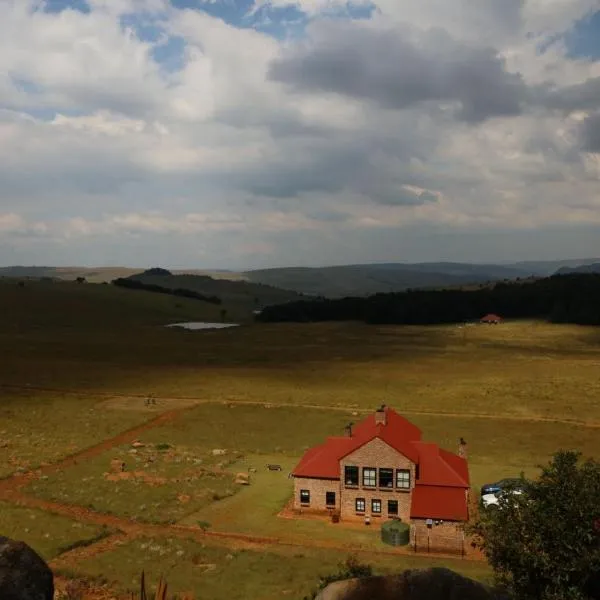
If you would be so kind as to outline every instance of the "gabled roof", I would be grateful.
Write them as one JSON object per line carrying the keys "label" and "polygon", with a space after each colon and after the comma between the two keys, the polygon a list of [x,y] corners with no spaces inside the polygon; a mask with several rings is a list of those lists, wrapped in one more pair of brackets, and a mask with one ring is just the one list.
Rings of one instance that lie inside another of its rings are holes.
{"label": "gabled roof", "polygon": [[468,521],[468,506],[464,489],[455,487],[437,486],[425,486],[417,485],[413,490],[411,504],[411,518],[434,519],[457,521]]}
{"label": "gabled roof", "polygon": [[419,458],[418,462],[420,470],[420,475],[417,485],[424,486],[436,486],[457,487],[464,488],[469,487],[469,479],[467,463],[465,459],[449,452],[441,449],[436,444],[421,442],[412,442],[418,451]]}
{"label": "gabled roof", "polygon": [[296,477],[304,477],[328,479],[340,479],[339,461],[374,439],[379,438],[415,463],[419,460],[418,452],[412,442],[420,439],[422,434],[420,429],[390,408],[385,408],[386,418],[385,424],[378,424],[373,413],[354,427],[352,437],[331,437],[323,444],[307,451],[292,473]]}

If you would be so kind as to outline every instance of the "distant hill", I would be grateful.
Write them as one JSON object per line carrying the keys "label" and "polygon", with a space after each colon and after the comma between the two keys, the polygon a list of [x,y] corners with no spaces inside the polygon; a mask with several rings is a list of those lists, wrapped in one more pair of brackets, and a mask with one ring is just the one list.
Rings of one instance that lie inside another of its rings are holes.
{"label": "distant hill", "polygon": [[260,290],[256,294],[248,288],[226,286],[222,292],[237,297],[259,296],[258,306],[290,300],[289,293],[335,298],[397,292],[409,289],[477,287],[484,283],[550,276],[565,267],[570,268],[600,263],[600,259],[587,258],[546,261],[526,261],[509,264],[476,264],[452,262],[358,264],[311,268],[307,267],[275,268],[244,271],[240,272],[223,270],[167,270],[157,267],[148,269],[121,267],[28,267],[20,266],[0,268],[0,276],[41,278],[47,277],[73,281],[82,276],[90,283],[110,282],[115,279],[144,275],[196,276],[207,277],[211,279],[169,281],[180,287],[191,285],[193,290],[206,295],[221,295],[219,291],[208,291],[216,280],[268,286],[272,288],[279,288],[279,292]]}
{"label": "distant hill", "polygon": [[300,300],[303,296],[293,291],[279,289],[274,287],[242,280],[217,279],[206,275],[182,274],[155,274],[161,272],[155,268],[145,272],[132,275],[125,279],[145,284],[173,290],[188,290],[208,298],[219,298],[222,308],[227,311],[229,315],[239,319],[251,315],[253,311],[261,310],[267,306]]}
{"label": "distant hill", "polygon": [[256,318],[260,321],[269,322],[363,321],[368,323],[425,325],[430,324],[457,323],[479,320],[483,315],[494,313],[506,318],[521,319],[544,319],[558,323],[600,325],[600,274],[570,274],[517,282],[501,283],[475,290],[443,289],[377,294],[367,297],[351,297],[339,299],[314,299],[268,307]]}
{"label": "distant hill", "polygon": [[454,287],[529,276],[530,273],[510,267],[495,265],[480,265],[457,263],[423,263],[419,264],[385,263],[369,265],[353,265],[317,268],[285,268],[248,271],[243,275],[252,282],[262,283],[311,295],[328,297],[367,296],[372,294],[395,292],[413,288]]}
{"label": "distant hill", "polygon": [[543,261],[526,261],[518,262],[507,265],[508,267],[527,272],[531,275],[545,276],[549,276],[557,272],[559,269],[571,267],[572,268],[600,262],[600,258],[585,258],[583,259],[574,259]]}
{"label": "distant hill", "polygon": [[600,273],[600,261],[595,263],[582,265],[574,267],[564,267],[560,268],[556,273],[560,275],[578,273]]}

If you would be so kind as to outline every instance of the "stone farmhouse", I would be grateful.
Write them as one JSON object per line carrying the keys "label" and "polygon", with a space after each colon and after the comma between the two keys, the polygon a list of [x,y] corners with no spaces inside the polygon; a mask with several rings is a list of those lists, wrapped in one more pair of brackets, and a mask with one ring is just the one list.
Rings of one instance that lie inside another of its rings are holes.
{"label": "stone farmhouse", "polygon": [[343,521],[362,521],[374,525],[388,519],[398,519],[411,524],[411,541],[417,549],[463,551],[464,535],[462,525],[469,519],[469,477],[465,443],[461,437],[460,455],[443,450],[434,444],[422,441],[421,430],[390,408],[383,406],[354,427],[348,425],[345,437],[329,437],[326,442],[307,451],[292,473],[294,480],[294,508],[297,513],[331,514]]}

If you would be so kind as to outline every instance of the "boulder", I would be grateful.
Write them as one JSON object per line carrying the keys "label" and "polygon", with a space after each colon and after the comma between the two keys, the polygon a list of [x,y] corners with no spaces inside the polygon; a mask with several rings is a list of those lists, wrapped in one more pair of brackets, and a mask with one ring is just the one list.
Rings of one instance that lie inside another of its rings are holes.
{"label": "boulder", "polygon": [[32,549],[24,543],[0,536],[0,599],[5,600],[52,600],[54,595],[54,584],[52,572],[44,560]]}
{"label": "boulder", "polygon": [[319,593],[316,600],[506,600],[506,598],[488,586],[462,576],[446,568],[432,568],[424,570],[409,570],[399,575],[390,576],[368,577],[361,579],[350,579],[332,583]]}

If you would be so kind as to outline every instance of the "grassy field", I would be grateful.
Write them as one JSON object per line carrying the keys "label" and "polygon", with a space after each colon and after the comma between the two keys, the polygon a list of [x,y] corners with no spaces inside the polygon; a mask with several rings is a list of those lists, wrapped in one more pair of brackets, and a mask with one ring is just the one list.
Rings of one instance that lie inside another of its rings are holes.
{"label": "grassy field", "polygon": [[[232,473],[224,470],[228,463],[226,457],[216,457],[207,452],[195,448],[190,451],[181,447],[164,449],[160,445],[135,448],[128,446],[120,446],[71,468],[32,482],[27,491],[37,496],[48,500],[83,506],[137,521],[156,523],[174,523],[205,506],[234,494],[237,490]],[[113,459],[124,461],[127,469],[123,472],[113,472],[109,466]]]}
{"label": "grassy field", "polygon": [[[303,545],[315,540],[358,551],[382,549],[376,532],[344,529],[325,522],[284,519],[276,516],[292,494],[288,473],[307,447],[342,432],[347,421],[355,421],[384,402],[422,427],[424,438],[455,451],[460,436],[469,442],[470,468],[473,485],[522,472],[530,475],[559,448],[581,450],[586,456],[599,456],[600,333],[598,329],[527,322],[508,323],[497,327],[379,327],[350,323],[275,325],[249,324],[230,330],[191,332],[163,328],[165,324],[181,320],[214,320],[216,307],[201,302],[99,285],[28,283],[25,288],[0,282],[0,476],[55,460],[100,442],[171,409],[183,409],[174,419],[142,433],[143,446],[134,454],[130,445],[118,446],[32,483],[27,492],[46,499],[92,507],[99,511],[152,522],[210,523],[210,530],[266,536]],[[343,552],[316,550],[314,556],[280,556],[281,548],[262,552],[257,549],[227,558],[232,548],[218,548],[200,564],[218,564],[218,568],[184,568],[191,563],[176,558],[201,553],[192,542],[169,542],[153,540],[144,550],[135,546],[140,540],[81,563],[80,573],[114,579],[122,589],[131,585],[143,564],[157,571],[166,563],[179,591],[206,584],[206,597],[244,597],[269,598],[313,585],[315,573],[344,559]],[[27,527],[25,514],[0,504],[1,533],[27,532],[29,542],[53,556],[72,541],[45,538],[52,530],[74,532],[73,542],[94,537],[98,529],[81,532],[60,517],[39,513],[36,528]],[[423,558],[372,556],[372,562],[382,568],[428,563]],[[112,480],[104,475],[115,456],[124,459],[132,478]],[[233,476],[253,467],[250,486],[234,486]],[[462,562],[459,567],[487,574],[485,565]],[[233,571],[246,577],[245,587],[235,588]],[[157,406],[144,406],[145,394],[156,394]],[[282,464],[282,472],[266,471],[268,461]],[[227,449],[226,456],[213,457],[212,449]],[[255,567],[262,574],[256,578],[247,571]]]}
{"label": "grassy field", "polygon": [[39,510],[13,506],[4,502],[0,502],[0,535],[22,541],[33,546],[44,559],[49,560],[74,547],[89,544],[107,535],[108,531],[100,527],[81,523],[59,516],[51,515]]}
{"label": "grassy field", "polygon": [[[314,550],[305,553],[299,549],[263,549],[259,550],[235,549],[172,538],[141,538],[121,547],[113,552],[104,554],[79,564],[77,572],[93,578],[110,581],[121,591],[137,591],[140,573],[142,569],[153,576],[152,583],[162,574],[166,577],[172,590],[181,593],[194,590],[198,597],[214,600],[245,600],[249,599],[274,600],[283,596],[298,599],[309,593],[319,581],[319,575],[336,571],[339,564],[348,556],[347,552]],[[365,553],[356,555],[364,563],[376,562],[376,572],[381,574],[397,572],[406,568],[419,568],[444,564],[474,578],[485,580],[489,577],[489,571],[480,564],[457,560],[448,562],[418,559],[408,556],[376,556]],[[110,578],[110,573],[119,573],[120,577],[115,579]]]}

